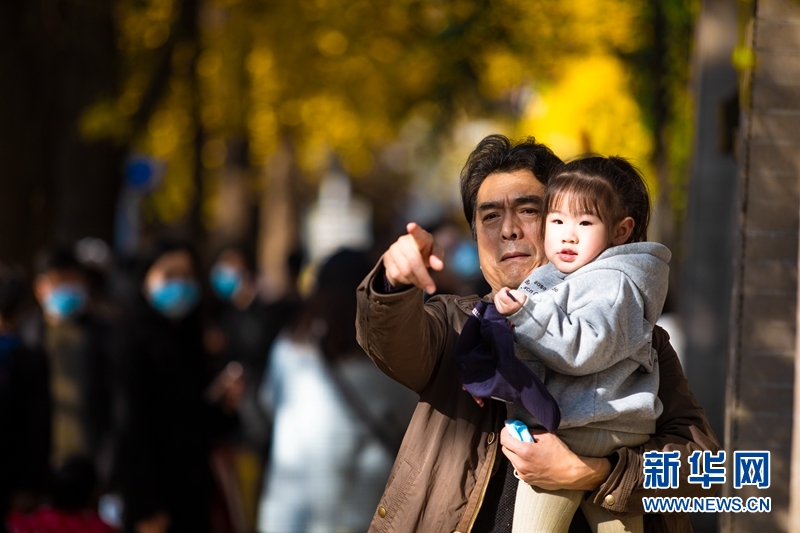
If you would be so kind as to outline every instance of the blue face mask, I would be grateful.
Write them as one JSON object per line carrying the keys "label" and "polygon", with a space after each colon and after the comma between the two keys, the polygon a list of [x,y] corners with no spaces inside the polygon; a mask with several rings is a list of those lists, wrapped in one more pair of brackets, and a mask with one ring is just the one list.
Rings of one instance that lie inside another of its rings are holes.
{"label": "blue face mask", "polygon": [[152,307],[160,313],[168,318],[175,319],[180,319],[186,317],[195,307],[199,300],[200,292],[196,283],[192,280],[178,279],[174,279],[153,287],[147,287],[148,299]]}
{"label": "blue face mask", "polygon": [[242,283],[242,275],[239,270],[226,266],[216,266],[211,270],[210,277],[210,283],[215,293],[223,300],[230,300],[239,289]]}
{"label": "blue face mask", "polygon": [[480,263],[477,248],[474,242],[465,239],[460,242],[455,249],[453,257],[451,261],[451,266],[456,273],[461,277],[467,279],[477,277],[480,273]]}
{"label": "blue face mask", "polygon": [[87,300],[87,294],[85,289],[82,285],[76,284],[62,284],[56,286],[45,298],[43,303],[44,311],[49,315],[61,320],[73,318],[79,314],[84,310]]}

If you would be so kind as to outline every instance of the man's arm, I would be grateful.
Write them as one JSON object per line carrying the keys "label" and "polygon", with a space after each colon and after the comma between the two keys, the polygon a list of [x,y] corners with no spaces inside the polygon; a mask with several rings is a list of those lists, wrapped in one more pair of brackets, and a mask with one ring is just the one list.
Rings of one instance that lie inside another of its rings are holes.
{"label": "man's arm", "polygon": [[428,271],[429,267],[439,270],[443,267],[441,248],[430,234],[414,223],[408,223],[408,233],[400,237],[386,252],[379,263],[357,289],[357,341],[384,373],[418,393],[426,387],[444,350],[450,325],[445,307],[436,298],[424,305],[422,290],[433,292],[436,288]]}
{"label": "man's arm", "polygon": [[420,394],[426,387],[445,348],[448,325],[446,311],[437,298],[424,305],[422,290],[413,286],[389,292],[384,289],[385,279],[384,261],[383,258],[357,289],[357,311],[356,330],[358,342],[380,369],[391,378]]}

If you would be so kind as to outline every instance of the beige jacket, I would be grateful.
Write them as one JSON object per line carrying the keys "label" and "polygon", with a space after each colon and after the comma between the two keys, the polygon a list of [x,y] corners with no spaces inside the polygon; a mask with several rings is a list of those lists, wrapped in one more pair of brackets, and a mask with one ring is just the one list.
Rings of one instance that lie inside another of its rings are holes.
{"label": "beige jacket", "polygon": [[[359,343],[384,373],[418,393],[420,400],[405,436],[370,528],[370,532],[470,532],[479,510],[493,470],[506,411],[505,403],[489,400],[482,409],[460,386],[452,353],[456,340],[479,297],[434,296],[424,305],[422,291],[414,288],[383,295],[384,273],[381,261],[358,288],[357,334]],[[616,513],[643,513],[641,496],[711,496],[715,490],[688,483],[689,467],[687,459],[693,450],[719,450],[720,445],[688,386],[676,354],[670,345],[666,332],[656,326],[652,343],[658,353],[661,375],[659,395],[665,409],[657,422],[655,436],[642,447],[619,450],[611,473],[606,482],[589,495],[590,500]],[[680,488],[671,490],[644,490],[643,483],[642,454],[648,450],[681,451]],[[673,513],[661,515],[645,515],[645,530],[649,533],[692,531],[686,514]]]}

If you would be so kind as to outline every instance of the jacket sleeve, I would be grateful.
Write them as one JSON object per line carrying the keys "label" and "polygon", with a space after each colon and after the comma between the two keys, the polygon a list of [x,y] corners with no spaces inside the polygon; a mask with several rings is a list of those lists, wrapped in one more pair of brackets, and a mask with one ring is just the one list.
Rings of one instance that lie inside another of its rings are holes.
{"label": "jacket sleeve", "polygon": [[[634,448],[620,448],[610,458],[613,466],[611,474],[601,486],[588,496],[588,500],[619,514],[640,514],[644,512],[642,497],[675,496],[679,497],[712,496],[717,490],[716,485],[704,490],[703,485],[687,483],[690,470],[688,458],[695,450],[716,452],[721,449],[719,441],[711,428],[704,411],[698,404],[689,387],[677,355],[669,342],[669,335],[657,325],[653,333],[653,345],[659,357],[660,382],[658,395],[664,406],[662,415],[658,418],[655,433],[644,445]],[[644,489],[643,454],[648,451],[680,451],[679,487],[675,489]]]}
{"label": "jacket sleeve", "polygon": [[[607,369],[620,361],[641,353],[640,348],[650,342],[649,324],[644,320],[644,304],[638,290],[630,279],[620,272],[606,270],[592,272],[567,281],[545,292],[529,296],[522,308],[509,318],[515,327],[515,340],[540,358],[547,366],[563,374],[577,376],[593,374]],[[634,360],[650,369],[653,363],[648,359]]]}
{"label": "jacket sleeve", "polygon": [[440,299],[432,298],[426,305],[423,301],[423,290],[412,287],[387,293],[383,290],[385,277],[382,259],[357,289],[357,313],[356,326],[358,342],[380,369],[388,376],[420,394],[424,391],[431,379],[445,349],[449,324],[446,310]]}

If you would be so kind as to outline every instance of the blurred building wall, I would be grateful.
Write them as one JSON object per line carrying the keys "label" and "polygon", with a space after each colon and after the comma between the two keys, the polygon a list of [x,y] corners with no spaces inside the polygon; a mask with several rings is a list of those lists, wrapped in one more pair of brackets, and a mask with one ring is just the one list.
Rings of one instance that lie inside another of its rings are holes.
{"label": "blurred building wall", "polygon": [[743,76],[742,95],[742,132],[738,245],[733,261],[737,268],[731,317],[731,334],[726,409],[725,447],[728,453],[730,469],[732,452],[740,450],[765,450],[770,452],[771,485],[767,490],[748,485],[734,491],[730,471],[725,495],[771,497],[771,513],[725,513],[721,515],[721,532],[796,531],[800,528],[790,526],[789,515],[799,511],[790,507],[790,479],[795,371],[797,351],[797,307],[798,223],[800,158],[800,2],[793,0],[757,0],[754,17],[749,21],[748,35],[755,58],[754,68]]}
{"label": "blurred building wall", "polygon": [[[730,134],[718,119],[727,102],[736,102],[737,74],[731,60],[737,41],[737,6],[735,0],[704,0],[695,27],[695,41],[692,62],[692,93],[695,106],[695,126],[694,153],[689,184],[685,242],[686,256],[681,258],[680,309],[685,335],[685,371],[700,405],[704,408],[715,432],[722,440],[725,408],[725,387],[731,292],[734,276],[734,265],[730,259],[734,253],[736,229],[737,167],[732,151],[721,140]],[[709,513],[693,516],[693,526],[698,533],[712,532],[717,530],[717,515]]]}
{"label": "blurred building wall", "polygon": [[111,142],[89,142],[79,134],[77,123],[83,109],[96,99],[114,93],[117,77],[117,49],[114,38],[114,24],[110,2],[50,3],[49,2],[0,2],[0,70],[4,78],[0,88],[0,260],[28,265],[38,249],[50,241],[69,243],[86,236],[100,237],[110,243],[113,233],[113,223],[124,152],[122,148]]}

